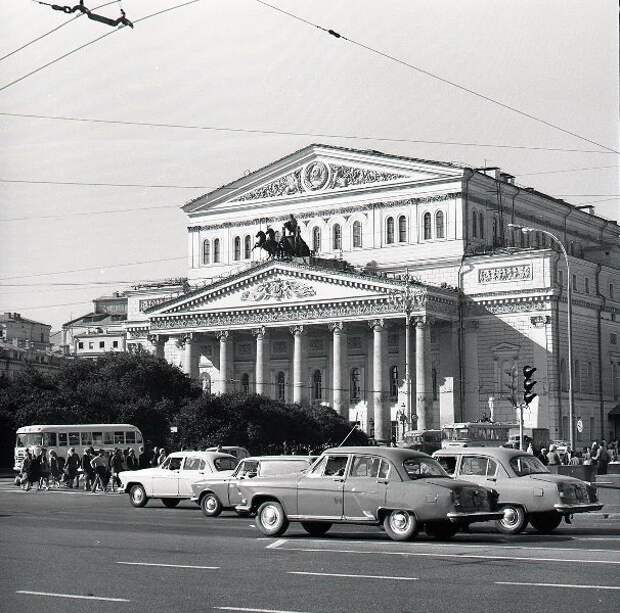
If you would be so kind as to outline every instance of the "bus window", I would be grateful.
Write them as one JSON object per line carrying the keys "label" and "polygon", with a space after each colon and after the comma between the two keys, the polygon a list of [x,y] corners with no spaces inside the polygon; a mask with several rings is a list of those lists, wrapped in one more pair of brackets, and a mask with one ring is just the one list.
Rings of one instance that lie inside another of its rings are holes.
{"label": "bus window", "polygon": [[67,433],[58,433],[58,446],[61,447],[66,447],[67,445]]}
{"label": "bus window", "polygon": [[81,442],[82,446],[89,447],[93,446],[92,434],[89,432],[82,432],[81,435]]}
{"label": "bus window", "polygon": [[114,437],[112,432],[104,432],[104,445],[113,445],[114,443]]}
{"label": "bus window", "polygon": [[55,447],[57,446],[56,441],[56,433],[52,432],[48,433],[43,433],[42,438],[42,445],[45,447]]}
{"label": "bus window", "polygon": [[92,440],[93,446],[101,446],[103,443],[103,433],[101,432],[93,432],[92,435]]}
{"label": "bus window", "polygon": [[138,444],[142,443],[143,441],[142,436],[140,432],[136,432],[135,435],[136,441],[134,441]]}
{"label": "bus window", "polygon": [[125,433],[121,431],[116,431],[118,432],[114,432],[114,444],[117,445],[124,445],[125,443]]}
{"label": "bus window", "polygon": [[133,431],[128,431],[125,433],[126,443],[128,445],[135,444],[136,442],[136,433]]}
{"label": "bus window", "polygon": [[33,433],[28,433],[26,434],[18,434],[16,438],[16,447],[28,447],[37,445],[41,445],[41,434]]}
{"label": "bus window", "polygon": [[69,432],[68,437],[69,443],[69,447],[73,447],[81,445],[80,444],[80,433],[78,432]]}

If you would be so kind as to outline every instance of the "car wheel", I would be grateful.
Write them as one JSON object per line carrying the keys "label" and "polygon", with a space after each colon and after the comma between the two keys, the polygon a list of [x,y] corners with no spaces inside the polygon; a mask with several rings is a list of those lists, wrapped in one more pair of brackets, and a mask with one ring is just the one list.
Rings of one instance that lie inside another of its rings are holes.
{"label": "car wheel", "polygon": [[440,540],[449,540],[458,532],[459,526],[454,523],[446,521],[441,521],[439,522],[430,522],[425,524],[425,531],[428,536]]}
{"label": "car wheel", "polygon": [[289,523],[288,519],[280,503],[272,500],[261,504],[257,511],[256,522],[258,528],[263,535],[268,536],[281,536],[286,530]]}
{"label": "car wheel", "polygon": [[181,499],[171,498],[162,498],[162,503],[168,508],[172,508],[176,507],[179,503]]}
{"label": "car wheel", "polygon": [[209,517],[216,517],[220,515],[222,511],[222,505],[218,497],[214,493],[209,492],[204,495],[200,500],[200,507],[204,516]]}
{"label": "car wheel", "polygon": [[558,513],[554,511],[550,511],[552,512],[532,514],[529,519],[532,526],[535,530],[541,533],[546,534],[550,533],[559,526],[562,520],[562,516]]}
{"label": "car wheel", "polygon": [[148,500],[144,487],[141,485],[135,485],[131,487],[129,496],[132,506],[137,507],[143,507],[147,504]]}
{"label": "car wheel", "polygon": [[523,508],[516,505],[502,505],[499,510],[504,514],[503,518],[496,521],[496,527],[501,533],[512,535],[522,532],[526,527],[528,522],[528,518]]}
{"label": "car wheel", "polygon": [[328,532],[332,525],[331,523],[321,522],[301,522],[303,529],[311,536],[315,537],[319,537],[324,535]]}
{"label": "car wheel", "polygon": [[392,510],[386,514],[383,523],[384,528],[389,537],[393,540],[398,541],[405,541],[413,539],[416,535],[419,528],[417,520],[414,514],[408,511],[402,510]]}

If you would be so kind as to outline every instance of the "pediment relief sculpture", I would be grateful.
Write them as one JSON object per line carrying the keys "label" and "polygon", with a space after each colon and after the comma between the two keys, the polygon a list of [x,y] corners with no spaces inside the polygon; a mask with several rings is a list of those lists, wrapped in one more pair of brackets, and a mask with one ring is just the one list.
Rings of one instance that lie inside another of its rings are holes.
{"label": "pediment relief sculpture", "polygon": [[314,296],[317,292],[313,287],[294,280],[286,279],[271,279],[262,282],[251,288],[243,292],[240,297],[241,301],[248,302],[274,301],[278,302]]}

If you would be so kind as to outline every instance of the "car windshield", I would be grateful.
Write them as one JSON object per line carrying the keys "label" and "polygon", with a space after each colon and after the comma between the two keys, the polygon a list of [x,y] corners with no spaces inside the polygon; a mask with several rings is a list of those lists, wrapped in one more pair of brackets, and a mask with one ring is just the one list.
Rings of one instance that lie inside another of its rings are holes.
{"label": "car windshield", "polygon": [[40,446],[42,443],[42,435],[39,433],[29,433],[27,434],[18,434],[16,438],[16,447],[21,447]]}
{"label": "car windshield", "polygon": [[510,465],[517,476],[523,476],[531,474],[545,473],[549,472],[539,459],[530,455],[522,455],[511,458]]}
{"label": "car windshield", "polygon": [[411,458],[404,461],[403,466],[409,478],[413,480],[430,477],[450,478],[449,476],[435,459],[420,457],[418,458]]}
{"label": "car windshield", "polygon": [[215,459],[213,463],[217,471],[234,470],[237,464],[237,460],[234,458],[220,457]]}

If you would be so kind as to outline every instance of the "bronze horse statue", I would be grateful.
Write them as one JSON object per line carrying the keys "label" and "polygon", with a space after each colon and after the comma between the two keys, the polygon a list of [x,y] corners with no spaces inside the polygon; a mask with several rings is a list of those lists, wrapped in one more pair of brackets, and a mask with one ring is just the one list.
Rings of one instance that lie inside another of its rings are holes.
{"label": "bronze horse statue", "polygon": [[266,232],[260,231],[256,234],[257,241],[253,248],[260,248],[266,251],[270,258],[285,259],[289,259],[292,257],[310,257],[310,248],[301,237],[300,230],[296,228],[295,234],[286,235],[285,228],[279,241],[276,237],[276,233],[272,228],[268,228]]}

